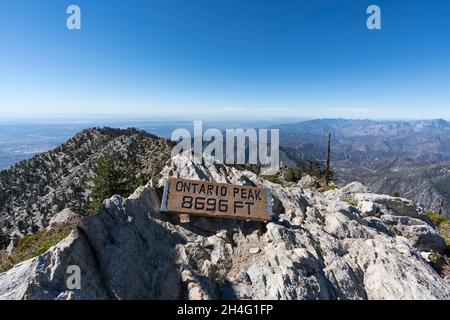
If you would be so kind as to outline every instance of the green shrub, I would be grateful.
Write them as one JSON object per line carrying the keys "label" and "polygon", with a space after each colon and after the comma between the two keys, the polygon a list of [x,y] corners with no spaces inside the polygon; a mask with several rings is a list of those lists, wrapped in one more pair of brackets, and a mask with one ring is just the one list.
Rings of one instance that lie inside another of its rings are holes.
{"label": "green shrub", "polygon": [[287,169],[284,173],[284,179],[289,182],[296,182],[300,180],[302,176],[300,171],[296,166],[295,168],[289,169]]}
{"label": "green shrub", "polygon": [[447,255],[449,255],[450,237],[450,219],[443,215],[440,215],[436,213],[430,212],[428,216],[439,233],[443,238],[446,242],[447,246]]}
{"label": "green shrub", "polygon": [[259,175],[261,172],[261,165],[259,164],[255,165],[251,164],[246,164],[245,166],[245,170],[255,173],[257,175]]}
{"label": "green shrub", "polygon": [[392,195],[392,197],[401,197],[400,193],[398,192],[393,192]]}
{"label": "green shrub", "polygon": [[444,222],[449,220],[446,216],[437,214],[437,213],[430,212],[429,211],[428,216],[434,225],[434,226],[438,227],[440,224],[444,223]]}
{"label": "green shrub", "polygon": [[329,191],[331,190],[335,190],[338,188],[334,185],[330,185],[328,186],[324,186],[323,188],[323,192]]}
{"label": "green shrub", "polygon": [[354,196],[350,197],[343,200],[346,201],[349,205],[353,207],[357,207],[358,203],[358,202]]}
{"label": "green shrub", "polygon": [[264,179],[273,183],[277,184],[282,185],[281,179],[280,181],[276,176],[272,175],[266,175],[268,176],[263,176]]}
{"label": "green shrub", "polygon": [[316,178],[321,180],[321,184],[325,184],[326,180],[328,180],[328,182],[332,182],[336,181],[336,179],[335,172],[330,168],[328,171],[323,165],[323,164],[316,160],[307,160],[306,162],[302,161],[299,165],[299,169],[303,172],[303,175],[309,175]]}
{"label": "green shrub", "polygon": [[323,170],[322,166],[318,161],[314,160],[307,160],[307,162],[305,163],[303,162],[300,164],[302,171],[311,176],[314,177],[320,178],[322,175]]}
{"label": "green shrub", "polygon": [[33,235],[24,237],[20,239],[16,249],[9,255],[5,253],[0,254],[0,273],[4,272],[10,269],[15,265],[21,262],[31,259],[44,253],[50,248],[68,236],[73,228],[73,226],[62,226],[59,228],[39,231]]}

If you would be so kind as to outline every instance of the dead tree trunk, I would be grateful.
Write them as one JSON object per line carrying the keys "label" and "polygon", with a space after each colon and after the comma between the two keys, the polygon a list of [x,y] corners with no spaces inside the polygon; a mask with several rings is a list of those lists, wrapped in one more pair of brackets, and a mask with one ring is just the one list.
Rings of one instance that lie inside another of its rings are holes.
{"label": "dead tree trunk", "polygon": [[328,140],[327,148],[326,161],[326,165],[325,182],[326,186],[329,186],[330,180],[330,160],[331,142],[331,133],[329,133]]}
{"label": "dead tree trunk", "polygon": [[444,198],[442,198],[440,203],[439,208],[438,214],[441,215],[443,214],[444,208],[444,200],[445,202]]}

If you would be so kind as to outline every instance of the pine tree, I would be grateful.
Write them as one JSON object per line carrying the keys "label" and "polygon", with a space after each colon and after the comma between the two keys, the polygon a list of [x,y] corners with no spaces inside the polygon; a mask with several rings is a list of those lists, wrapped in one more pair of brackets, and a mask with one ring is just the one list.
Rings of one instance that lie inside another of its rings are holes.
{"label": "pine tree", "polygon": [[321,177],[322,171],[321,166],[319,162],[315,160],[307,160],[307,164],[305,165],[303,165],[303,171],[308,175],[319,178]]}
{"label": "pine tree", "polygon": [[103,201],[117,194],[126,197],[133,191],[136,186],[136,180],[132,172],[132,168],[129,166],[121,166],[117,158],[111,154],[108,154],[99,159],[95,172],[95,176],[93,180],[92,197],[91,207],[92,213],[95,213],[101,205]]}
{"label": "pine tree", "polygon": [[302,175],[301,172],[300,168],[297,166],[296,167],[288,169],[284,172],[284,178],[286,181],[295,182],[299,181],[300,180]]}

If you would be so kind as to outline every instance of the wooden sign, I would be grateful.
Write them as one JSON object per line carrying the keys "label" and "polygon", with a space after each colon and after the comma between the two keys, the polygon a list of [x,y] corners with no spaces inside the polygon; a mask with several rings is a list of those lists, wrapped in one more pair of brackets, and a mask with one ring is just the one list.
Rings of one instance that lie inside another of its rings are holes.
{"label": "wooden sign", "polygon": [[197,215],[202,216],[224,218],[263,221],[269,221],[272,219],[271,200],[271,195],[269,190],[250,186],[246,186],[180,179],[170,178],[165,184],[163,197],[161,207],[161,211],[182,214]]}

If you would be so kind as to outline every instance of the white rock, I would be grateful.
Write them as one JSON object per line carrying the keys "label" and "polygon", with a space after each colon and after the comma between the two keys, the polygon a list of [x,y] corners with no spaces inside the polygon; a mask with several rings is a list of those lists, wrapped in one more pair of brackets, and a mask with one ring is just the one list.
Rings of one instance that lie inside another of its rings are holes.
{"label": "white rock", "polygon": [[254,254],[256,254],[260,252],[260,249],[257,247],[253,247],[249,248],[249,253]]}
{"label": "white rock", "polygon": [[353,194],[360,193],[367,193],[368,191],[367,187],[362,184],[363,183],[357,182],[353,182],[345,186],[338,191],[341,193],[349,193]]}
{"label": "white rock", "polygon": [[363,216],[373,216],[377,214],[378,210],[378,209],[372,201],[367,201],[366,200],[359,202],[358,207],[358,208]]}
{"label": "white rock", "polygon": [[415,247],[420,251],[434,251],[442,253],[446,248],[445,240],[440,236],[438,232],[426,223],[421,220],[412,218],[405,216],[382,215],[381,220],[386,224],[394,227],[396,232],[410,240],[414,247]]}
{"label": "white rock", "polygon": [[74,224],[76,225],[81,218],[81,215],[78,214],[74,212],[70,209],[66,208],[53,216],[50,220],[49,222],[49,226],[50,228],[55,225],[58,224]]}
{"label": "white rock", "polygon": [[[168,176],[268,187],[281,204],[276,219],[269,223],[251,222],[193,217],[188,225],[173,224],[168,215],[160,213],[158,193],[149,186],[140,188],[127,199],[116,196],[108,200],[98,215],[82,219],[78,226],[80,232],[75,232],[45,253],[0,275],[0,298],[41,299],[234,299],[436,299],[450,300],[450,287],[447,281],[440,277],[414,247],[414,238],[411,234],[408,239],[398,233],[388,232],[389,214],[394,212],[398,217],[421,212],[408,202],[365,193],[358,201],[382,202],[388,209],[380,214],[385,220],[374,217],[362,217],[359,212],[339,197],[340,190],[326,195],[297,188],[285,188],[271,183],[249,172],[227,167],[207,157],[202,165],[196,165],[185,155],[179,155],[162,171],[161,185]],[[69,291],[65,285],[67,265],[79,265],[83,270],[82,290]],[[408,231],[421,237],[424,223],[411,220],[409,224],[403,225]],[[258,254],[252,254],[253,248],[260,248]]]}
{"label": "white rock", "polygon": [[318,186],[318,181],[309,175],[305,175],[307,176],[303,176],[299,181],[298,180],[297,187],[305,189],[313,188]]}
{"label": "white rock", "polygon": [[365,201],[369,201],[373,203],[380,204],[386,206],[388,210],[390,210],[392,214],[397,215],[403,216],[407,216],[420,219],[427,221],[428,219],[424,213],[423,209],[419,207],[411,201],[407,199],[388,196],[389,195],[382,195],[363,193],[358,193],[353,197],[359,202]]}

